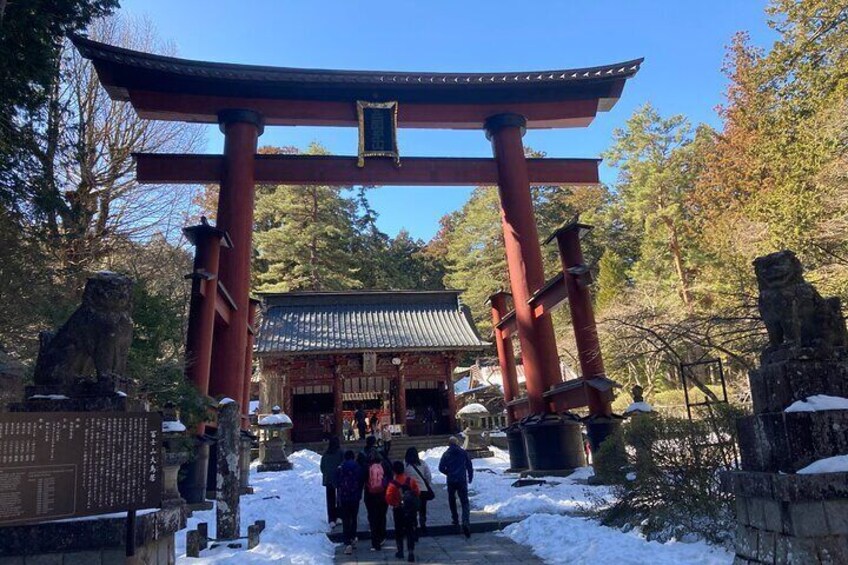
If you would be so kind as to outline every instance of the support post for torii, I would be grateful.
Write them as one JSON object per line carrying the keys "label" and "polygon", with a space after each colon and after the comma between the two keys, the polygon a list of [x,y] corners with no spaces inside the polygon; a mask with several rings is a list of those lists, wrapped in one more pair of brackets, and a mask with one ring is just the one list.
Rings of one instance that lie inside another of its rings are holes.
{"label": "support post for torii", "polygon": [[515,407],[509,404],[518,396],[519,388],[514,350],[510,339],[503,336],[503,332],[496,327],[509,310],[506,303],[507,292],[500,291],[488,297],[488,302],[491,306],[494,342],[496,346],[501,374],[507,415],[507,424],[511,425],[517,421]]}
{"label": "support post for torii", "polygon": [[496,346],[501,373],[505,404],[507,413],[507,425],[504,430],[507,438],[510,461],[510,472],[522,471],[528,467],[526,447],[516,414],[516,406],[510,403],[519,395],[519,386],[513,346],[510,338],[504,336],[504,332],[497,327],[500,322],[509,310],[507,306],[507,292],[500,291],[491,295],[488,300],[491,307],[493,335]]}
{"label": "support post for torii", "polygon": [[[186,351],[185,376],[195,387],[200,395],[205,396],[209,394],[210,366],[212,354],[220,254],[220,248],[231,248],[231,242],[227,232],[209,224],[204,216],[200,224],[184,228],[183,232],[188,240],[195,246],[195,254],[192,272],[185,277],[192,281],[186,342]],[[197,431],[199,435],[203,434],[205,424],[201,423]]]}
{"label": "support post for torii", "polygon": [[581,373],[580,378],[584,381],[589,417],[584,420],[593,453],[597,454],[601,444],[616,428],[622,420],[612,414],[613,395],[611,389],[612,384],[606,377],[589,286],[591,276],[582,253],[581,238],[592,229],[592,226],[581,223],[576,219],[559,228],[548,238],[547,243],[556,238],[562,266]]}
{"label": "support post for torii", "polygon": [[256,328],[255,327],[257,312],[260,303],[259,299],[249,298],[248,317],[248,328],[247,343],[245,349],[244,371],[241,406],[242,410],[242,417],[241,422],[242,430],[248,430],[250,425],[250,390],[253,372],[253,352]]}
{"label": "support post for torii", "polygon": [[[221,247],[230,248],[231,242],[226,232],[209,224],[203,217],[200,224],[184,228],[185,237],[196,247],[192,272],[186,276],[192,280],[185,357],[185,376],[195,387],[202,397],[209,395],[210,370],[215,322],[220,252]],[[201,421],[196,430],[196,455],[187,465],[187,475],[181,483],[181,493],[187,502],[195,508],[204,508],[206,496],[210,446],[205,434],[205,424]]]}
{"label": "support post for torii", "polygon": [[216,329],[209,395],[233,398],[241,407],[245,370],[245,352],[248,336],[250,269],[252,250],[253,211],[255,190],[254,169],[258,138],[263,129],[263,117],[254,111],[233,109],[219,112],[220,129],[225,134],[224,155],[224,170],[220,185],[217,219],[218,228],[228,231],[234,246],[221,255],[220,279],[235,305],[228,324]]}
{"label": "support post for torii", "polygon": [[526,126],[526,118],[516,114],[498,114],[488,118],[485,123],[487,138],[491,141],[498,172],[498,182],[505,247],[516,322],[521,347],[530,416],[521,427],[531,474],[556,474],[584,464],[580,426],[572,420],[566,420],[557,415],[544,395],[562,381],[553,325],[549,315],[535,316],[529,301],[532,295],[545,284],[541,250],[531,196],[527,166],[522,139]]}

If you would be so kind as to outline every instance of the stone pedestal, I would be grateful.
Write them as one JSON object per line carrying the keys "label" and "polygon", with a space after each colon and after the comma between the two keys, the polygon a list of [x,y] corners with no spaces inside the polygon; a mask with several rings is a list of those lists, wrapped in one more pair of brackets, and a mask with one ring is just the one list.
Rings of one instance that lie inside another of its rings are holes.
{"label": "stone pedestal", "polygon": [[523,436],[519,424],[513,424],[504,429],[507,437],[507,442],[510,460],[510,467],[507,472],[520,472],[526,470],[528,467],[526,448]]}
{"label": "stone pedestal", "polygon": [[280,436],[276,436],[260,442],[260,464],[257,470],[261,472],[285,471],[292,469],[292,464],[287,458],[285,451],[285,440]]}
{"label": "stone pedestal", "polygon": [[492,457],[493,453],[489,447],[486,433],[482,428],[470,425],[463,430],[464,442],[463,447],[471,459],[480,458]]}
{"label": "stone pedestal", "polygon": [[[781,352],[781,356],[766,356],[767,361],[760,369],[750,372],[750,382],[755,414],[737,420],[742,471],[730,473],[737,505],[736,563],[848,563],[848,473],[794,474],[817,460],[848,453],[848,410],[833,410],[810,412],[786,412],[786,407],[814,395],[848,396],[848,364],[843,350],[834,351],[832,359],[784,358],[794,353],[790,350]],[[810,355],[796,349],[794,355]]]}
{"label": "stone pedestal", "polygon": [[139,511],[135,524],[135,556],[131,558],[126,557],[126,540],[127,528],[125,516],[108,515],[104,517],[94,516],[68,521],[60,521],[22,526],[8,526],[0,529],[0,563],[12,565],[80,563],[110,565],[122,565],[126,563],[142,563],[152,565],[172,565],[175,561],[175,533],[186,525],[180,508],[164,508],[156,511]]}
{"label": "stone pedestal", "polygon": [[554,414],[547,414],[528,417],[522,420],[522,431],[524,438],[529,469],[524,474],[534,476],[554,475],[568,473],[577,467],[586,466],[585,454],[583,446],[581,425],[578,419],[570,417],[564,417]]}
{"label": "stone pedestal", "polygon": [[737,518],[736,547],[736,564],[763,563],[793,563],[802,564],[825,563],[848,563],[848,473],[832,473],[813,475],[788,475],[772,473],[743,471],[732,473],[732,485],[736,498]]}
{"label": "stone pedestal", "polygon": [[228,399],[219,405],[217,419],[217,452],[216,533],[217,540],[233,540],[239,538],[240,526],[240,406],[234,401]]}

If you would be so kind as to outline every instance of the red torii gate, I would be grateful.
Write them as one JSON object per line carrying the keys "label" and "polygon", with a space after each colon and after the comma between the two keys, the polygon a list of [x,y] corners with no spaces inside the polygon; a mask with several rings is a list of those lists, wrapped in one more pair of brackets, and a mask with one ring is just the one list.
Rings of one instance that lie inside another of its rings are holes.
{"label": "red torii gate", "polygon": [[[221,183],[216,226],[202,224],[185,229],[188,237],[197,246],[187,349],[187,375],[203,394],[230,397],[240,402],[246,417],[248,410],[253,306],[248,296],[255,183],[301,184],[430,185],[498,185],[514,312],[510,313],[497,301],[502,336],[517,330],[527,382],[527,413],[554,413],[557,389],[563,385],[549,310],[568,296],[573,308],[580,295],[572,292],[568,266],[562,282],[546,284],[530,191],[530,184],[598,184],[597,159],[526,159],[522,139],[525,128],[586,127],[599,111],[609,111],[621,95],[626,80],[637,73],[642,59],[591,68],[513,73],[409,73],[297,69],[201,62],[142,53],[75,37],[73,42],[84,57],[91,60],[111,99],[130,102],[141,118],[218,124],[225,137],[224,155],[136,155],[138,181],[146,183]],[[403,158],[401,168],[388,159],[369,159],[365,167],[357,167],[356,157],[256,155],[258,140],[265,125],[309,125],[358,126],[357,101],[397,102],[397,128],[484,129],[493,147],[494,159]],[[583,366],[584,377],[603,376],[603,366]],[[591,410],[599,415],[610,411],[587,395]],[[505,352],[500,361],[514,367],[514,361]],[[562,246],[567,230],[557,237]]]}

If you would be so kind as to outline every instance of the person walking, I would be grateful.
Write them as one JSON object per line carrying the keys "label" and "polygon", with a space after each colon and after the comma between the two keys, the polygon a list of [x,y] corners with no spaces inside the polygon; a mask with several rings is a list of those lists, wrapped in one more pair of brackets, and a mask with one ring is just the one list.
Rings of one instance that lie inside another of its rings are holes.
{"label": "person walking", "polygon": [[387,515],[388,506],[386,500],[386,490],[392,474],[380,452],[375,449],[370,452],[366,476],[364,498],[371,535],[371,551],[379,551],[386,537]]}
{"label": "person walking", "polygon": [[377,436],[380,434],[379,421],[379,417],[376,411],[374,411],[369,419],[370,433],[372,435]]}
{"label": "person walking", "polygon": [[353,450],[349,450],[344,453],[344,461],[336,471],[336,481],[338,492],[338,500],[343,529],[343,539],[345,546],[344,553],[348,555],[352,554],[357,538],[357,523],[359,507],[363,488],[363,474],[361,466],[355,460],[355,456]]}
{"label": "person walking", "polygon": [[420,459],[417,448],[413,447],[409,447],[406,452],[404,460],[405,464],[405,474],[413,479],[418,483],[420,490],[420,507],[418,513],[418,525],[421,535],[426,536],[427,532],[426,524],[427,520],[427,502],[435,498],[435,492],[432,486],[432,474],[426,462]]}
{"label": "person walking", "polygon": [[397,549],[395,557],[402,560],[404,556],[404,539],[406,539],[408,554],[407,562],[415,562],[414,550],[415,544],[415,524],[416,516],[420,502],[419,498],[420,490],[418,483],[404,473],[405,467],[403,462],[395,461],[392,465],[394,477],[389,483],[386,494],[387,503],[392,507]]}
{"label": "person walking", "polygon": [[[372,435],[368,435],[365,440],[365,446],[360,454],[365,456],[363,460],[367,463],[371,458],[373,452],[379,452],[377,445],[377,438]],[[389,474],[391,470],[389,466]]]}
{"label": "person walking", "polygon": [[436,420],[436,416],[435,411],[432,406],[428,405],[425,410],[423,420],[426,435],[429,436],[433,434],[433,432]]}
{"label": "person walking", "polygon": [[366,415],[363,409],[362,405],[360,405],[355,412],[354,417],[358,431],[360,440],[366,438]]}
{"label": "person walking", "polygon": [[346,441],[350,442],[352,439],[353,431],[351,421],[346,418],[343,421],[343,437]]}
{"label": "person walking", "polygon": [[392,434],[391,429],[389,424],[384,424],[382,428],[381,435],[384,456],[388,459],[390,456],[390,452],[392,441]]}
{"label": "person walking", "polygon": [[326,490],[327,519],[330,524],[337,525],[340,521],[340,515],[338,509],[336,493],[337,486],[336,481],[336,471],[343,462],[343,453],[340,448],[340,442],[338,437],[330,437],[327,449],[321,458],[320,467],[322,475],[322,483]]}
{"label": "person walking", "polygon": [[470,509],[468,495],[468,485],[473,481],[473,467],[467,452],[459,446],[459,439],[455,436],[451,436],[449,440],[449,447],[441,457],[439,465],[439,471],[446,476],[449,506],[452,518],[452,524],[455,526],[459,524],[455,496],[459,496],[462,512],[462,531],[466,538],[470,538]]}

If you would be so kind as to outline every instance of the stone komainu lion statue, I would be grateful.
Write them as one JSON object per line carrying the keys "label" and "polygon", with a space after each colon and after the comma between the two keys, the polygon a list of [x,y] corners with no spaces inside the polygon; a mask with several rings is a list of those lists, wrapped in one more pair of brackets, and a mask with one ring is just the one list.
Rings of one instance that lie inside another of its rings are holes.
{"label": "stone komainu lion statue", "polygon": [[128,277],[110,272],[100,272],[87,280],[81,304],[57,332],[43,332],[34,377],[35,385],[71,385],[82,377],[122,376],[126,368],[127,355],[132,338],[132,321],[131,317],[133,282]]}
{"label": "stone komainu lion statue", "polygon": [[753,262],[759,289],[759,309],[767,330],[770,343],[764,353],[770,353],[778,350],[798,347],[830,350],[835,347],[844,347],[847,342],[845,321],[842,316],[839,297],[824,299],[813,286],[804,280],[801,263],[791,251],[786,250],[758,258]]}

